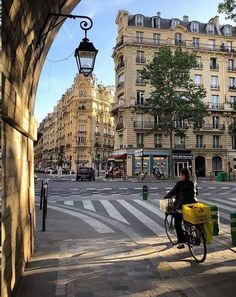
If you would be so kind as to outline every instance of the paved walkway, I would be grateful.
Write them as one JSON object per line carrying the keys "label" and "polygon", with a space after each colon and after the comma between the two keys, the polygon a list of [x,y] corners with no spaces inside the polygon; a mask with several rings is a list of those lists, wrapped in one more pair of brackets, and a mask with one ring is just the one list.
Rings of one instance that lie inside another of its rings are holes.
{"label": "paved walkway", "polygon": [[138,237],[134,240],[118,232],[105,234],[99,234],[86,224],[74,217],[49,209],[47,223],[47,232],[41,232],[41,213],[37,211],[37,246],[35,254],[27,265],[24,275],[16,293],[15,297],[112,297],[121,296],[144,297],[148,296],[153,297],[212,297],[234,296],[236,287],[236,248],[232,247],[230,235],[226,229],[221,234],[215,238],[214,243],[208,247],[208,253],[206,261],[199,265],[193,261],[187,248],[181,251],[171,246],[165,236],[159,237],[144,238]]}

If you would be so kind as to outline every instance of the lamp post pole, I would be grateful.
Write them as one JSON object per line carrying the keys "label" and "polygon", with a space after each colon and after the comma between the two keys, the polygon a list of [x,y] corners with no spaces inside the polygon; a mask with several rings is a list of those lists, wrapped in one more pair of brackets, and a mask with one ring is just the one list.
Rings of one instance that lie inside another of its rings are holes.
{"label": "lamp post pole", "polygon": [[[141,169],[143,173],[144,167],[144,135],[143,130],[144,126],[143,117],[143,105],[140,106],[142,106],[141,109],[142,111],[141,116],[142,114],[141,119]],[[141,104],[143,103],[142,101]]]}

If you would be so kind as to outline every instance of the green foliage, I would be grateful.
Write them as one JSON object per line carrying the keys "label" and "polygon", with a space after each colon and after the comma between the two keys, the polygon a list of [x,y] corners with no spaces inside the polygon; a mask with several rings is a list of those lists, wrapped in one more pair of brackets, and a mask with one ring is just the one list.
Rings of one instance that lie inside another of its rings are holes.
{"label": "green foliage", "polygon": [[224,0],[224,1],[218,4],[218,12],[221,13],[225,13],[227,15],[227,19],[231,19],[235,21],[236,19],[236,1],[234,0]]}
{"label": "green foliage", "polygon": [[147,65],[142,71],[142,75],[146,82],[150,84],[152,88],[151,96],[147,100],[147,107],[151,114],[158,116],[158,124],[154,130],[158,130],[161,129],[165,136],[172,135],[173,130],[177,136],[184,136],[185,133],[180,126],[176,125],[176,121],[185,120],[185,124],[196,124],[202,121],[207,112],[205,104],[200,100],[206,96],[206,90],[202,87],[196,87],[190,76],[190,70],[195,67],[197,63],[195,55],[182,50],[181,48],[177,48],[174,53],[170,47],[164,46],[154,58],[152,62]]}

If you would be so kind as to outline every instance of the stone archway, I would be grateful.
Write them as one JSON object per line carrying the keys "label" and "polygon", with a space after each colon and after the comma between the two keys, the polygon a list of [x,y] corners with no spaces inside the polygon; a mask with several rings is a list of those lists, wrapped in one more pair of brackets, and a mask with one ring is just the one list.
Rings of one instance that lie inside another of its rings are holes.
{"label": "stone archway", "polygon": [[197,156],[195,159],[195,172],[197,177],[204,177],[206,176],[205,163],[205,157],[201,156]]}
{"label": "stone archway", "polygon": [[34,165],[33,142],[36,138],[37,126],[34,116],[34,108],[36,92],[41,71],[49,49],[60,28],[60,25],[51,31],[37,46],[39,35],[43,27],[47,30],[54,20],[48,18],[48,12],[69,14],[81,0],[40,0],[36,1],[20,0],[9,1],[3,0],[2,5],[2,74],[1,78],[2,88],[2,173],[3,190],[2,201],[2,266],[1,283],[2,297],[11,296],[15,288],[26,263],[34,250],[35,233],[34,184]]}

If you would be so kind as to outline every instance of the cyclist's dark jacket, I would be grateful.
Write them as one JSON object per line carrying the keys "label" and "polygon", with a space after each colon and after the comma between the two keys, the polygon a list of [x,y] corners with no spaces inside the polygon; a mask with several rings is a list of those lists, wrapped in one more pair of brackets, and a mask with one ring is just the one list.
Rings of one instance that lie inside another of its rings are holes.
{"label": "cyclist's dark jacket", "polygon": [[184,180],[176,183],[176,184],[172,190],[163,197],[166,198],[170,198],[174,196],[175,196],[176,202],[175,201],[176,207],[178,209],[182,208],[182,205],[196,202],[194,198],[194,184],[192,181],[188,180]]}

